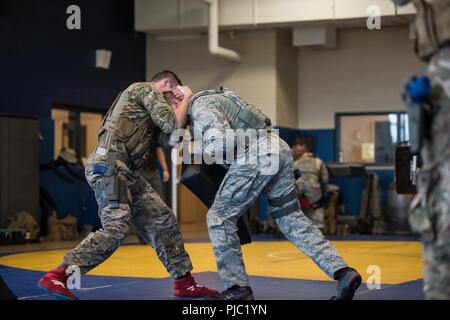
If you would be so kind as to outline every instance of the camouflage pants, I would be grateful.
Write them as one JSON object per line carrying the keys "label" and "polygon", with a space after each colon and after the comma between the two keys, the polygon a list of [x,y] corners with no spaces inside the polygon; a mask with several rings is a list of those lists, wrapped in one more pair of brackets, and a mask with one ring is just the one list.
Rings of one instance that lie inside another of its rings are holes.
{"label": "camouflage pants", "polygon": [[[295,181],[293,173],[293,157],[288,145],[276,136],[280,147],[279,166],[276,172],[270,175],[262,174],[266,172],[262,164],[270,162],[263,156],[259,164],[241,164],[233,163],[225,177],[218,191],[214,202],[207,215],[207,222],[209,234],[216,260],[219,274],[226,288],[236,285],[243,286],[249,286],[249,280],[245,270],[236,224],[238,217],[244,213],[255,201],[261,193],[269,199],[278,198],[291,192],[294,188]],[[338,270],[347,266],[343,260],[316,226],[315,227],[300,209],[275,220],[285,237],[312,259],[330,278]],[[285,207],[292,205],[292,201],[299,201],[295,199],[283,205]]]}
{"label": "camouflage pants", "polygon": [[[411,227],[416,230],[421,232],[423,243],[424,271],[424,289],[427,299],[450,299],[450,105],[441,108],[433,118],[431,130],[431,141],[427,141],[422,150],[423,168],[419,180],[418,197],[422,196],[424,200],[421,205],[423,214],[421,219],[416,217],[420,213],[420,209],[412,212]],[[432,82],[440,84],[448,100],[450,96],[450,49],[446,49],[437,54],[431,62],[429,70]]]}
{"label": "camouflage pants", "polygon": [[159,169],[155,168],[156,169],[150,168],[143,168],[138,171],[138,173],[144,180],[150,184],[164,202],[165,202],[165,197],[163,185]]}
{"label": "camouflage pants", "polygon": [[176,218],[171,210],[161,199],[152,187],[140,176],[129,172],[125,175],[122,171],[117,172],[120,192],[126,196],[117,207],[108,202],[107,193],[107,182],[104,176],[97,174],[93,174],[91,166],[89,164],[86,169],[87,180],[94,191],[98,205],[102,228],[88,235],[77,247],[66,253],[64,260],[65,265],[78,265],[83,274],[94,268],[111,256],[120,245],[128,233],[132,224],[142,238],[154,248],[160,260],[172,277],[177,278],[183,276],[192,269],[190,258],[185,250],[181,234],[179,230]]}

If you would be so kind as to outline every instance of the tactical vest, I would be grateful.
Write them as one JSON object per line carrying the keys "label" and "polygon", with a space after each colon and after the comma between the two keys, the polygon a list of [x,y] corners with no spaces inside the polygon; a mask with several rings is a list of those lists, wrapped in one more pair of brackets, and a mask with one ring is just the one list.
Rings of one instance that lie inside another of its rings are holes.
{"label": "tactical vest", "polygon": [[114,144],[122,143],[131,163],[126,164],[133,170],[141,168],[149,159],[152,155],[151,149],[152,137],[158,129],[154,123],[146,110],[142,110],[142,114],[133,114],[132,118],[127,114],[122,111],[127,102],[128,98],[128,93],[124,92],[119,94],[102,121],[98,136],[99,136],[99,146],[112,150],[118,151]]}
{"label": "tactical vest", "polygon": [[199,92],[192,97],[189,106],[189,112],[191,112],[191,108],[193,104],[198,98],[211,95],[219,95],[228,99],[232,103],[228,104],[218,104],[217,107],[224,115],[228,119],[231,129],[253,129],[257,130],[271,127],[271,120],[256,107],[241,98],[232,91],[228,89],[222,88],[218,90],[207,90]]}
{"label": "tactical vest", "polygon": [[424,60],[428,60],[444,46],[450,44],[450,0],[413,0],[417,11],[416,21],[415,22],[417,34],[416,45],[416,51],[419,57]]}

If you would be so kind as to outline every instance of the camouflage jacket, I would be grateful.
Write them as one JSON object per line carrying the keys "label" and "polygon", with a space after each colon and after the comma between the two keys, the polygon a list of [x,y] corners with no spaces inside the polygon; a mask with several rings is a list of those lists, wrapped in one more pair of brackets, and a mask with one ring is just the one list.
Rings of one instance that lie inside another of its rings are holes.
{"label": "camouflage jacket", "polygon": [[450,44],[450,0],[394,0],[395,4],[402,5],[409,3],[413,3],[417,12],[415,23],[417,36],[416,39],[416,51],[419,57],[424,60],[428,60],[433,55],[439,51],[444,46]]}
{"label": "camouflage jacket", "polygon": [[104,118],[99,133],[99,147],[118,152],[126,153],[129,159],[128,163],[133,169],[137,169],[145,165],[149,159],[153,156],[151,145],[155,143],[156,138],[159,132],[170,134],[177,128],[175,113],[166,101],[162,93],[154,86],[150,83],[146,82],[132,83],[126,90],[121,93]]}
{"label": "camouflage jacket", "polygon": [[265,115],[255,106],[247,102],[231,90],[227,89],[222,89],[218,91],[212,90],[202,91],[193,96],[190,103],[188,112],[194,133],[202,133],[201,149],[197,147],[195,153],[202,153],[210,157],[218,159],[225,155],[228,164],[237,151],[237,157],[243,156],[245,152],[249,150],[251,143],[246,143],[242,137],[238,137],[233,134],[239,131],[244,132],[248,130],[258,130],[271,127],[271,120]]}
{"label": "camouflage jacket", "polygon": [[234,140],[230,141],[225,139],[227,130],[231,130],[232,129],[226,116],[220,110],[218,106],[220,104],[232,104],[229,100],[219,95],[209,95],[197,99],[195,102],[190,105],[189,110],[190,119],[192,127],[191,128],[192,133],[197,132],[203,135],[201,141],[196,141],[196,145],[197,149],[201,144],[201,150],[196,149],[196,153],[203,153],[211,158],[220,157],[225,154],[233,151],[235,147]]}

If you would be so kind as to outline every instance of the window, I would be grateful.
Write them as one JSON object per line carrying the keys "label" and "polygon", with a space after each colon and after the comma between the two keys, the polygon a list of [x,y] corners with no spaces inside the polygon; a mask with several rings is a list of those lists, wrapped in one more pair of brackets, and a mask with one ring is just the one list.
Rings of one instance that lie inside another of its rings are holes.
{"label": "window", "polygon": [[60,105],[53,107],[51,114],[52,119],[54,122],[54,157],[57,158],[61,150],[65,148],[74,149],[80,161],[85,161],[92,152],[97,144],[97,135],[101,122],[103,116],[101,112],[92,112],[80,111],[73,108],[68,108]]}
{"label": "window", "polygon": [[336,127],[336,160],[340,162],[348,162],[390,166],[394,165],[394,151],[397,144],[408,141],[409,139],[408,118],[406,112],[381,112],[379,113],[338,113],[335,115]]}

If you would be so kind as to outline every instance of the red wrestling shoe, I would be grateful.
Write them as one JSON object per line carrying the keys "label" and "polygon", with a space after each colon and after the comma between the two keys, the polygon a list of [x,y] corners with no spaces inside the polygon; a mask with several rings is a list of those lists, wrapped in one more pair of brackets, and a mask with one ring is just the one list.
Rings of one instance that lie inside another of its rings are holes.
{"label": "red wrestling shoe", "polygon": [[176,279],[174,282],[174,295],[178,297],[204,297],[216,295],[218,294],[218,291],[208,288],[196,283],[194,279],[189,272],[188,275],[180,279]]}
{"label": "red wrestling shoe", "polygon": [[46,291],[55,297],[59,300],[79,300],[66,286],[66,282],[68,277],[66,274],[67,267],[63,266],[51,270],[42,277],[38,282],[38,287]]}

